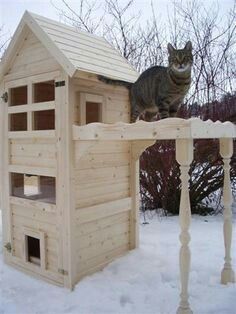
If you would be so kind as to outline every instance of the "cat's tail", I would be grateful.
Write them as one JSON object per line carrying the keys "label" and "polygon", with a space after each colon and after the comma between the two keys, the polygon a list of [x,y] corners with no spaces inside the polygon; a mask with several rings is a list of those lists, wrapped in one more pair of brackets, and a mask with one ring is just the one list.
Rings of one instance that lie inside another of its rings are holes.
{"label": "cat's tail", "polygon": [[133,84],[133,83],[128,82],[121,80],[119,80],[111,79],[101,75],[97,75],[98,79],[99,80],[107,84],[118,86],[123,86],[129,89],[130,89]]}

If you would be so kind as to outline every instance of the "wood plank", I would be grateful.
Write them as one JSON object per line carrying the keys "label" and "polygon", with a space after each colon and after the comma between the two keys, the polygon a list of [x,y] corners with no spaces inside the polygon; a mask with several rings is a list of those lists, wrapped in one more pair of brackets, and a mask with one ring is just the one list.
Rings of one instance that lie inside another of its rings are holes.
{"label": "wood plank", "polygon": [[[22,72],[22,73],[5,75],[4,78],[4,80],[6,83],[7,88],[13,88],[19,86],[26,85],[30,82],[35,83],[43,81],[52,80],[54,80],[60,74],[59,67],[57,70],[53,71],[52,71],[49,69],[47,69],[46,73],[41,73],[44,71],[38,71],[40,72],[36,73],[33,74],[29,72],[29,73]],[[21,74],[23,75],[23,77],[19,77],[20,75]]]}
{"label": "wood plank", "polygon": [[56,177],[56,169],[52,168],[40,167],[31,166],[15,165],[9,165],[9,172],[19,173],[36,175]]}
{"label": "wood plank", "polygon": [[31,64],[39,62],[42,60],[45,60],[53,58],[51,56],[46,49],[42,46],[40,48],[36,49],[32,52],[28,52],[22,51],[21,55],[18,54],[15,59],[10,71],[12,72],[16,69],[21,66],[27,65],[29,63]]}
{"label": "wood plank", "polygon": [[78,160],[77,156],[75,156],[75,164],[77,168],[82,169],[89,169],[103,167],[117,166],[128,165],[129,163],[129,153],[108,153],[103,155],[90,153],[88,154]]}
{"label": "wood plank", "polygon": [[129,165],[126,160],[117,160],[119,161],[111,160],[100,160],[97,162],[93,162],[95,161],[87,162],[86,160],[82,160],[81,158],[80,162],[77,163],[77,169],[80,170],[85,170],[92,169],[94,170],[100,168],[100,169],[104,169],[112,167],[124,167],[128,165]]}
{"label": "wood plank", "polygon": [[55,138],[55,131],[53,130],[42,130],[38,131],[14,131],[8,132],[8,137],[9,139],[13,139],[34,138]]}
{"label": "wood plank", "polygon": [[[106,142],[106,145],[102,144],[104,143],[99,143],[96,145],[92,146],[89,149],[87,154],[108,154],[125,153],[129,153],[130,151],[130,147],[129,143],[122,141],[114,141],[116,142],[111,141],[110,142]],[[80,149],[80,142],[75,142],[75,154],[79,153]]]}
{"label": "wood plank", "polygon": [[11,206],[13,215],[17,215],[20,216],[34,220],[36,220],[40,222],[44,222],[50,224],[55,225],[55,213],[51,212],[47,212],[42,210],[38,208],[32,207],[25,207],[22,203],[21,205],[17,204],[17,205],[11,202]]}
{"label": "wood plank", "polygon": [[107,110],[106,119],[105,118],[104,123],[115,123],[120,122],[129,123],[130,121],[130,112],[118,111],[111,110]]}
{"label": "wood plank", "polygon": [[218,121],[217,122],[207,121],[202,121],[198,118],[193,118],[188,120],[177,118],[170,118],[154,122],[139,121],[133,124],[117,123],[112,125],[97,123],[93,123],[83,126],[73,126],[73,140],[91,140],[95,141],[102,140],[106,141],[107,140],[149,140],[176,139],[199,138],[236,138],[236,126],[230,122],[226,122],[222,123]]}
{"label": "wood plank", "polygon": [[93,79],[79,78],[74,78],[73,82],[77,85],[77,89],[75,90],[83,92],[91,93],[91,89],[94,93],[104,94],[105,93],[107,97],[109,97],[112,99],[125,100],[126,102],[129,98],[129,90],[125,87],[117,85],[107,84],[98,80],[97,78],[92,80]]}
{"label": "wood plank", "polygon": [[[80,43],[81,44],[80,49],[76,49],[68,46],[62,49],[63,51],[69,59],[74,61],[76,62],[80,62],[94,64],[98,64],[102,66],[102,67],[111,66],[113,65],[115,71],[116,70],[123,70],[120,72],[132,71],[131,69],[131,65],[127,62],[119,55],[114,53],[112,49],[108,49],[108,53],[107,55],[105,51],[102,55],[100,50],[96,49],[89,49],[90,48],[87,44],[83,45]],[[97,50],[98,53],[96,53],[96,50]]]}
{"label": "wood plank", "polygon": [[119,100],[111,99],[110,97],[106,97],[107,110],[110,112],[110,111],[114,111],[123,112],[127,114],[130,112],[130,103],[127,101],[123,100]]}
{"label": "wood plank", "polygon": [[[130,213],[128,212],[123,212],[110,216],[104,217],[100,219],[82,224],[77,225],[76,232],[76,237],[78,238],[84,236],[88,236],[91,234],[104,229],[112,226],[117,224],[121,224],[125,222],[129,222],[130,218]],[[78,223],[78,221],[75,222]]]}
{"label": "wood plank", "polygon": [[27,143],[16,142],[14,144],[10,142],[10,156],[14,157],[18,156],[19,157],[38,157],[52,159],[56,159],[57,154],[56,153],[56,146],[53,142],[53,144],[46,144],[48,143],[41,144],[33,143],[35,144]]}
{"label": "wood plank", "polygon": [[89,199],[85,199],[77,198],[76,201],[76,207],[79,208],[89,207],[95,205],[100,204],[111,201],[124,198],[129,197],[130,193],[128,190],[126,191],[119,191],[111,193],[107,193],[102,195],[99,195],[95,197],[91,196]]}
{"label": "wood plank", "polygon": [[[113,64],[109,63],[102,62],[96,63],[95,61],[91,62],[88,58],[87,60],[84,58],[85,59],[80,61],[69,59],[72,60],[74,65],[78,70],[85,71],[91,71],[91,72],[99,75],[100,74],[110,77],[114,79],[121,79],[126,81],[131,82],[135,81],[137,77],[135,73],[135,75],[130,71],[128,72],[126,68],[124,69],[118,66],[114,66]],[[102,65],[99,64],[101,63]]]}
{"label": "wood plank", "polygon": [[[44,73],[50,71],[58,70],[61,67],[55,61],[55,59],[51,58],[48,58],[37,61],[35,64],[34,62],[25,64],[24,65],[20,65],[9,71],[8,74],[9,74],[7,78],[11,77],[11,79],[13,79],[17,77],[15,76],[19,76],[23,77],[28,75],[29,76],[33,75],[34,74]],[[9,75],[12,74],[12,76]]]}
{"label": "wood plank", "polygon": [[129,178],[125,180],[116,181],[110,182],[103,182],[101,185],[100,183],[96,184],[89,184],[85,186],[81,185],[77,185],[76,188],[77,194],[80,199],[86,199],[91,197],[92,193],[93,197],[102,195],[108,193],[112,193],[118,191],[124,191],[129,190]]}
{"label": "wood plank", "polygon": [[108,252],[125,245],[129,244],[129,234],[123,234],[121,235],[116,237],[112,239],[108,239],[99,243],[94,244],[96,245],[91,246],[88,248],[79,249],[78,252],[78,261],[79,263],[95,257],[101,255],[99,254],[104,254],[105,256],[106,252]]}
{"label": "wood plank", "polygon": [[128,191],[129,194],[130,190],[129,181],[125,181],[127,182],[117,183],[116,182],[111,185],[109,184],[105,185],[105,184],[93,188],[93,190],[92,194],[90,189],[88,190],[84,189],[82,190],[77,187],[79,186],[76,186],[76,199],[79,200],[86,200],[91,198],[91,193],[93,198],[100,197],[103,195],[105,198],[107,194],[113,195],[112,194],[119,192],[124,192]]}
{"label": "wood plank", "polygon": [[[44,29],[53,39],[56,38],[61,38],[63,41],[64,37],[72,42],[80,42],[81,40],[81,45],[84,43],[88,42],[96,44],[96,46],[102,47],[104,49],[109,50],[113,50],[109,44],[102,38],[97,37],[95,36],[93,37],[87,36],[87,33],[79,32],[72,28],[73,29],[68,29],[64,28],[64,25],[60,27],[55,27],[50,23],[40,21],[39,23]],[[115,54],[119,54],[116,51]]]}
{"label": "wood plank", "polygon": [[76,179],[75,184],[83,183],[87,184],[85,183],[101,182],[112,179],[113,178],[114,180],[120,178],[129,177],[130,170],[128,165],[124,165],[126,166],[117,166],[104,168],[88,169],[77,169],[76,172]]}
{"label": "wood plank", "polygon": [[10,204],[17,205],[22,207],[29,208],[34,210],[38,210],[47,213],[55,213],[56,211],[56,206],[55,204],[51,204],[38,201],[25,199],[12,196],[10,196],[9,201],[10,199]]}
{"label": "wood plank", "polygon": [[95,53],[98,57],[101,57],[101,60],[105,60],[105,58],[109,58],[110,59],[115,61],[113,62],[122,62],[121,66],[122,65],[123,65],[125,60],[121,59],[121,55],[114,53],[114,49],[107,49],[99,45],[95,46],[93,41],[91,41],[80,39],[79,42],[75,40],[70,40],[64,36],[56,35],[54,33],[53,37],[55,41],[58,45],[66,54],[71,53],[71,56],[75,55],[83,55],[87,54],[87,56],[93,57]]}
{"label": "wood plank", "polygon": [[155,122],[151,122],[139,121],[133,124],[119,123],[113,124],[113,125],[97,123],[92,123],[81,127],[73,125],[73,136],[74,140],[105,140],[128,140],[165,139],[169,139],[182,138],[190,136],[190,131],[189,124],[188,120],[177,118],[170,118]]}
{"label": "wood plank", "polygon": [[78,263],[77,266],[78,271],[77,274],[77,281],[81,280],[84,276],[86,276],[103,269],[104,267],[115,259],[125,254],[129,249],[129,245],[124,245],[120,247],[110,251],[106,253],[91,259]]}
{"label": "wood plank", "polygon": [[74,226],[75,222],[74,215],[75,207],[74,184],[74,143],[72,140],[72,131],[71,126],[73,122],[74,114],[74,90],[70,79],[67,74],[62,72],[60,80],[65,80],[65,86],[56,89],[56,101],[57,105],[56,108],[56,130],[58,146],[57,171],[57,195],[58,217],[58,222],[61,227],[60,238],[60,250],[61,254],[59,260],[61,268],[68,270],[68,275],[64,277],[64,285],[69,288],[72,289],[74,282],[75,275],[76,269],[75,271],[74,242]]}
{"label": "wood plank", "polygon": [[58,236],[58,232],[57,228],[55,224],[46,223],[46,222],[37,221],[28,217],[26,217],[19,215],[13,214],[12,217],[12,224],[13,226],[22,227],[27,227],[29,228],[38,230],[43,231],[50,236],[51,234],[53,237],[57,237]]}
{"label": "wood plank", "polygon": [[43,48],[45,49],[45,47],[43,47],[41,42],[40,42],[36,39],[35,43],[34,41],[30,42],[28,38],[27,37],[26,43],[27,41],[27,44],[23,44],[25,45],[17,52],[17,56],[20,57],[24,55],[28,55]]}
{"label": "wood plank", "polygon": [[13,238],[12,245],[13,243],[12,252],[13,256],[15,256],[21,259],[25,258],[24,257],[23,242]]}
{"label": "wood plank", "polygon": [[[9,105],[9,99],[8,102],[4,104],[0,110],[0,122],[2,123],[0,127],[0,131],[2,131],[0,135],[1,139],[0,142],[1,146],[0,150],[1,154],[0,158],[1,164],[1,168],[0,172],[1,178],[0,177],[1,182],[2,196],[2,209],[5,209],[2,211],[3,223],[3,246],[6,243],[12,243],[12,216],[10,204],[9,200],[10,190],[10,186],[9,165],[8,167],[9,159],[9,144],[8,133],[9,123],[7,109]],[[4,257],[7,258],[13,254],[4,249]],[[8,89],[4,81],[4,86],[1,85],[1,88],[3,88],[4,92],[8,92]]]}
{"label": "wood plank", "polygon": [[139,247],[139,211],[140,205],[139,207],[140,197],[140,171],[139,158],[142,151],[137,148],[138,144],[134,141],[135,142],[131,142],[130,168],[130,182],[131,200],[132,198],[131,206],[132,208],[130,214],[130,249],[134,249]]}
{"label": "wood plank", "polygon": [[22,166],[26,165],[30,167],[44,167],[51,168],[55,169],[56,165],[55,160],[54,158],[45,158],[42,156],[35,157],[27,156],[19,156],[11,155],[9,161],[10,164],[13,165],[22,165]]}
{"label": "wood plank", "polygon": [[41,146],[40,148],[43,150],[42,146],[46,146],[46,148],[50,150],[52,147],[55,151],[56,147],[56,138],[18,138],[14,139],[10,139],[10,141],[9,141],[11,145],[23,145],[24,148],[24,145],[32,145],[32,147],[37,147],[38,145],[42,145]]}
{"label": "wood plank", "polygon": [[131,199],[129,198],[123,198],[125,199],[121,199],[89,207],[77,209],[76,213],[76,217],[77,223],[82,224],[86,222],[95,221],[93,220],[98,220],[105,217],[128,211],[131,209]]}
{"label": "wood plank", "polygon": [[49,102],[32,103],[34,104],[23,105],[8,107],[8,113],[18,113],[32,111],[36,111],[51,110],[55,109],[55,101],[47,101]]}
{"label": "wood plank", "polygon": [[113,224],[112,227],[110,226],[98,231],[85,236],[80,237],[77,241],[78,243],[77,248],[78,250],[91,247],[104,241],[118,237],[123,234],[129,235],[129,221],[127,221],[122,223],[117,224]]}
{"label": "wood plank", "polygon": [[71,63],[64,55],[61,51],[56,45],[49,37],[45,32],[38,24],[32,16],[27,11],[24,16],[24,17],[31,29],[35,34],[40,41],[42,41],[47,48],[50,52],[51,55],[56,59],[66,72],[68,75],[73,76],[75,69],[73,65]]}

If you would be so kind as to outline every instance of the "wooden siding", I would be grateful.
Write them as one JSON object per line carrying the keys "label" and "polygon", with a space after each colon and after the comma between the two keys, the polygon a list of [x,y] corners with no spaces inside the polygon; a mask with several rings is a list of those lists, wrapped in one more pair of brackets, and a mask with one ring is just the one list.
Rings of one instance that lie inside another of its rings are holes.
{"label": "wooden siding", "polygon": [[23,77],[35,74],[47,72],[57,70],[61,67],[55,60],[42,43],[38,39],[33,33],[32,31],[28,30],[28,32],[24,39],[23,43],[19,46],[15,56],[11,61],[7,73],[10,78],[19,77]]}
{"label": "wooden siding", "polygon": [[116,257],[123,254],[129,250],[130,244],[130,213],[131,201],[129,197],[125,199],[121,199],[94,206],[88,208],[78,209],[76,215],[76,232],[75,236],[76,242],[76,257],[77,281],[86,274],[92,272],[94,268],[99,267],[97,266],[103,267]]}
{"label": "wooden siding", "polygon": [[85,93],[99,95],[104,96],[105,100],[103,105],[105,106],[104,112],[105,112],[102,123],[115,123],[120,121],[128,123],[130,120],[130,114],[129,93],[128,89],[124,87],[120,86],[115,86],[103,83],[97,80],[96,76],[87,74],[80,78],[75,78],[73,81],[75,85],[76,96],[75,119],[75,123],[79,124],[79,93]]}
{"label": "wooden siding", "polygon": [[[9,152],[10,155],[9,160],[9,165],[18,165],[34,167],[46,168],[50,168],[55,169],[56,167],[56,160],[57,156],[56,151],[56,143],[55,139],[10,139]],[[43,168],[42,171],[43,174]]]}
{"label": "wooden siding", "polygon": [[[118,256],[123,254],[129,250],[130,246],[130,222],[132,202],[130,196],[130,146],[129,142],[98,142],[90,147],[81,155],[84,148],[82,141],[75,141],[74,149],[75,161],[75,200],[76,206],[75,221],[75,225],[76,281],[84,276],[104,267],[108,263]],[[95,100],[99,98],[104,100],[102,122],[110,123],[114,123],[119,121],[128,122],[130,117],[130,111],[128,90],[124,87],[113,86],[105,84],[97,80],[96,76],[89,74],[73,80],[76,94],[75,111],[74,121],[79,124],[81,119],[80,114],[80,93],[85,93],[88,95],[94,95]]]}
{"label": "wooden siding", "polygon": [[[31,206],[30,202],[24,201],[24,206],[18,205],[13,201],[11,202],[12,222],[12,234],[13,244],[12,242],[13,250],[13,256],[20,260],[26,269],[29,268],[28,265],[30,263],[25,262],[24,251],[24,229],[27,228],[37,231],[44,232],[45,236],[45,248],[46,264],[45,275],[52,279],[58,278],[59,283],[60,281],[60,276],[58,272],[59,259],[58,244],[58,230],[56,224],[56,217],[55,212],[47,212],[42,209],[36,208]],[[50,272],[54,273],[54,275],[50,276]],[[39,273],[43,270],[39,269]],[[35,269],[37,273],[37,268],[35,268]]]}

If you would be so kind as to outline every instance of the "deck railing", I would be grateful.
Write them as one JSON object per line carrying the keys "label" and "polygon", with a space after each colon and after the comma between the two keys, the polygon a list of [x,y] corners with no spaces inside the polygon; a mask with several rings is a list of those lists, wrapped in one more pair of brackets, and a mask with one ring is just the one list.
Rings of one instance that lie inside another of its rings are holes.
{"label": "deck railing", "polygon": [[235,275],[231,263],[232,222],[232,213],[231,209],[232,203],[232,194],[230,180],[230,160],[233,154],[233,139],[236,138],[236,126],[232,123],[228,122],[222,123],[218,121],[213,123],[209,120],[205,122],[197,118],[187,120],[176,118],[171,118],[155,122],[149,122],[139,121],[133,124],[118,123],[114,124],[108,124],[94,123],[83,126],[73,126],[73,139],[81,141],[81,149],[80,154],[86,153],[87,148],[97,141],[132,141],[133,156],[136,167],[137,161],[142,151],[143,151],[157,140],[168,140],[172,139],[176,141],[176,159],[180,166],[181,174],[181,194],[179,215],[180,227],[180,273],[181,286],[180,303],[177,312],[179,314],[188,314],[193,313],[189,305],[188,285],[190,269],[191,254],[189,244],[191,239],[189,230],[191,219],[191,207],[189,195],[189,174],[190,165],[193,159],[193,139],[219,139],[220,145],[220,153],[223,159],[224,166],[224,185],[223,189],[224,219],[224,224],[223,228],[225,251],[225,261],[221,275],[221,283],[226,284],[230,282],[235,282]]}

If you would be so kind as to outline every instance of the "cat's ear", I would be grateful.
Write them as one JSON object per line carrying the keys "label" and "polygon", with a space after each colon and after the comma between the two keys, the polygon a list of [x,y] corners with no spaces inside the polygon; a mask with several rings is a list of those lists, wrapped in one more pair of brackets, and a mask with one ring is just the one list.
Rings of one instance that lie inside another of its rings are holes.
{"label": "cat's ear", "polygon": [[168,49],[168,53],[170,54],[175,50],[173,46],[172,46],[169,42],[167,47]]}
{"label": "cat's ear", "polygon": [[184,49],[187,50],[192,51],[192,45],[191,41],[188,41],[186,44]]}

